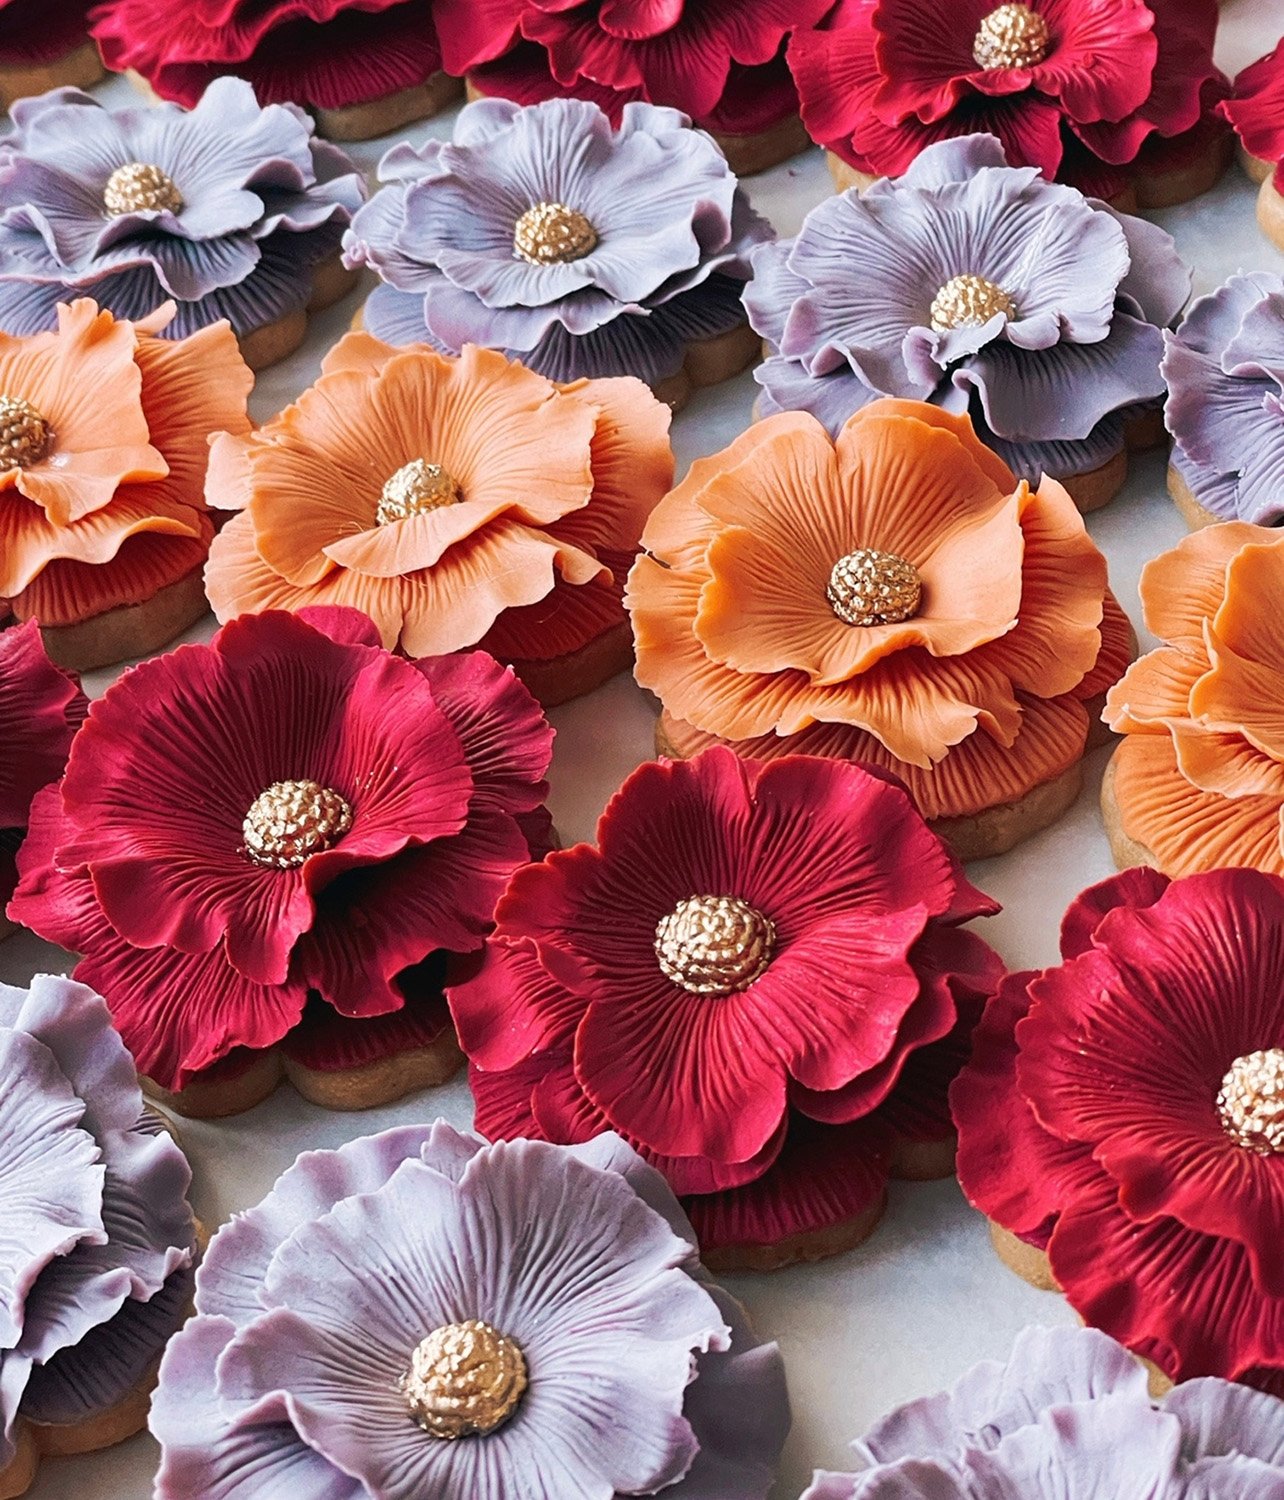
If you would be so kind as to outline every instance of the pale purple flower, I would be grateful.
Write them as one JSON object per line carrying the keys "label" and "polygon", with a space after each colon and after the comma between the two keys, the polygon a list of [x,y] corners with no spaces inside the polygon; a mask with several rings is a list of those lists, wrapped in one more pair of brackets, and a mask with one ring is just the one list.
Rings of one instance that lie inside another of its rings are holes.
{"label": "pale purple flower", "polygon": [[53,326],[56,303],[87,294],[119,318],[140,319],[171,298],[179,312],[164,334],[180,338],[225,316],[238,334],[248,333],[307,303],[315,267],[338,252],[344,230],[367,195],[359,172],[344,152],[314,137],[312,121],[294,105],[259,106],[250,84],[231,77],[213,81],[193,110],[170,104],[109,110],[87,94],[64,88],[16,103],[11,112],[14,131],[0,143],[0,330],[23,335]]}
{"label": "pale purple flower", "polygon": [[[357,215],[344,241],[347,265],[369,265],[383,280],[365,305],[365,327],[391,343],[427,342],[450,354],[471,343],[502,350],[548,377],[560,380],[634,374],[653,383],[677,372],[687,343],[728,331],[745,321],[741,298],[751,249],[771,237],[769,225],[753,212],[715,143],[677,111],[634,102],[625,106],[618,130],[594,103],[560,98],[528,107],[488,98],[467,106],[458,117],[453,141],[395,147],[379,165],[383,186]],[[554,207],[574,230],[564,255],[547,241],[545,260],[522,227],[541,204]]]}
{"label": "pale purple flower", "polygon": [[1284,1495],[1284,1401],[1223,1379],[1195,1379],[1178,1386],[1160,1402],[1150,1400],[1146,1370],[1125,1348],[1096,1330],[1028,1328],[1019,1334],[1008,1362],[977,1364],[951,1390],[900,1406],[854,1445],[858,1472],[818,1474],[801,1500],[1112,1500],[1127,1496],[1156,1500],[1280,1500]]}
{"label": "pale purple flower", "polygon": [[[218,1232],[198,1276],[197,1315],[166,1352],[151,1425],[163,1448],[157,1500],[336,1500],[421,1500],[596,1500],[658,1492],[677,1500],[736,1500],[766,1497],[789,1422],[777,1348],[754,1340],[741,1311],[701,1270],[692,1231],[664,1180],[614,1135],[572,1149],[527,1141],[492,1145],[440,1123],[391,1131],[300,1158],[262,1203]],[[405,1384],[418,1346],[438,1331],[476,1321],[486,1324],[518,1349],[528,1383],[507,1403],[502,1424],[449,1441],[416,1421]]]}
{"label": "pale purple flower", "polygon": [[1196,301],[1176,332],[1168,335],[1162,368],[1170,388],[1165,421],[1175,441],[1171,462],[1200,504],[1219,518],[1272,526],[1284,518],[1284,279],[1272,272],[1236,276],[1213,293]]}
{"label": "pale purple flower", "polygon": [[0,985],[0,1472],[14,1455],[15,1425],[21,1418],[62,1424],[85,1420],[114,1406],[142,1381],[185,1314],[190,1291],[195,1226],[186,1199],[191,1174],[180,1148],[146,1119],[134,1065],[111,1021],[104,1000],[82,985],[54,976],[36,976],[28,991]]}
{"label": "pale purple flower", "polygon": [[764,414],[789,409],[809,410],[835,434],[854,410],[884,395],[932,402],[954,412],[969,412],[979,433],[1022,477],[1065,476],[1096,469],[1122,448],[1124,421],[1135,409],[1162,397],[1162,328],[1176,319],[1190,292],[1190,278],[1167,234],[1142,220],[1122,215],[1066,186],[1048,183],[1032,168],[1009,168],[996,138],[974,134],[926,148],[904,176],[828,200],[811,211],[796,238],[764,246],[753,254],[754,278],[744,294],[752,324],[775,352],[758,371]]}

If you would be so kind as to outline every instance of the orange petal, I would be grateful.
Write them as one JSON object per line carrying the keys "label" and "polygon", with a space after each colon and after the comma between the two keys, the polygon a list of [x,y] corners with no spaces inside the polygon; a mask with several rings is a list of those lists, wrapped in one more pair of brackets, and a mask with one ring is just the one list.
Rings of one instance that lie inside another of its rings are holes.
{"label": "orange petal", "polygon": [[1209,668],[1206,652],[1162,647],[1137,660],[1106,697],[1105,721],[1118,733],[1168,733],[1167,720],[1189,717],[1191,690]]}
{"label": "orange petal", "polygon": [[1202,649],[1204,623],[1216,615],[1225,598],[1227,567],[1242,546],[1278,535],[1268,529],[1241,522],[1229,522],[1197,530],[1182,539],[1175,548],[1150,561],[1141,572],[1140,589],[1146,626],[1158,637],[1173,644],[1192,644]]}
{"label": "orange petal", "polygon": [[1126,737],[1116,754],[1114,787],[1124,832],[1152,852],[1164,872],[1174,877],[1225,866],[1247,866],[1284,876],[1284,847],[1281,843],[1281,798],[1273,796],[1226,797],[1194,788],[1178,768],[1173,741],[1168,736],[1136,735]]}
{"label": "orange petal", "polygon": [[1269,540],[1246,544],[1231,560],[1227,568],[1225,597],[1213,620],[1216,637],[1230,650],[1279,674],[1284,674],[1284,645],[1280,632],[1279,602],[1284,596],[1284,538],[1276,531],[1267,532]]}
{"label": "orange petal", "polygon": [[1113,593],[1106,590],[1102,621],[1100,626],[1101,646],[1094,666],[1073,691],[1082,701],[1096,698],[1105,693],[1120,680],[1134,659],[1137,650],[1136,637],[1129,617],[1119,604]]}
{"label": "orange petal", "polygon": [[838,440],[840,447],[845,447],[849,430],[852,442],[859,441],[859,428],[866,422],[889,415],[912,420],[922,425],[948,432],[956,438],[970,458],[1002,493],[1009,494],[1015,490],[1017,483],[1016,476],[1000,458],[980,441],[968,415],[951,413],[938,407],[915,401],[895,398],[886,398],[861,408],[848,421]]}
{"label": "orange petal", "polygon": [[240,511],[248,504],[252,480],[251,439],[226,432],[216,432],[209,440],[208,460],[204,488],[205,503],[209,507],[221,510]]}
{"label": "orange petal", "polygon": [[347,332],[323,357],[321,371],[323,375],[342,370],[356,371],[368,375],[377,375],[387,363],[401,351],[399,347],[386,344],[363,330]]}
{"label": "orange petal", "polygon": [[1276,667],[1242,656],[1218,640],[1210,627],[1207,633],[1212,668],[1193,687],[1190,697],[1190,714],[1211,727],[1240,732],[1256,748],[1278,760],[1284,760],[1284,674]]}
{"label": "orange petal", "polygon": [[1279,798],[1284,805],[1284,767],[1252,746],[1243,736],[1232,732],[1214,730],[1188,720],[1180,720],[1171,725],[1177,764],[1184,777],[1199,789],[1229,797],[1265,795]]}

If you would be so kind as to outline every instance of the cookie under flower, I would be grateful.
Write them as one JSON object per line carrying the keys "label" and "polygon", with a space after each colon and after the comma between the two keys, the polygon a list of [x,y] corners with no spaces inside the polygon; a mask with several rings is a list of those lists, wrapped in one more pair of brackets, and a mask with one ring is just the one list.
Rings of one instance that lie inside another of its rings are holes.
{"label": "cookie under flower", "polygon": [[1093,703],[1120,674],[1131,653],[1130,626],[1108,590],[1106,566],[1063,487],[1048,479],[1034,491],[978,440],[967,419],[926,404],[886,400],[863,407],[832,440],[814,416],[789,412],[760,421],[721,454],[698,462],[651,516],[625,598],[634,623],[638,680],[662,701],[661,749],[686,756],[719,739],[752,759],[803,751],[876,764],[904,779],[921,812],[968,858],[999,852],[1061,814],[1078,792]]}
{"label": "cookie under flower", "polygon": [[1224,866],[1249,866],[1284,876],[1284,729],[1277,710],[1284,687],[1284,663],[1275,626],[1274,601],[1284,583],[1284,536],[1278,531],[1234,521],[1196,532],[1142,570],[1141,591],[1146,624],[1165,644],[1138,660],[1108,695],[1105,719],[1124,738],[1107,770],[1102,805],[1118,865],[1152,864],[1173,877]]}
{"label": "cookie under flower", "polygon": [[790,1420],[778,1348],[755,1339],[742,1309],[703,1272],[690,1225],[661,1177],[613,1135],[570,1149],[529,1141],[492,1145],[442,1123],[402,1128],[302,1156],[258,1206],[237,1217],[214,1238],[199,1275],[196,1316],[167,1352],[150,1422],[162,1448],[156,1500],[284,1500],[289,1497],[432,1494],[446,1500],[502,1500],[536,1494],[554,1500],[660,1494],[673,1500],[766,1500]]}
{"label": "cookie under flower", "polygon": [[1230,519],[1272,526],[1284,518],[1284,278],[1266,271],[1237,275],[1212,293],[1197,300],[1175,332],[1167,335],[1162,371],[1170,392],[1164,418],[1174,443],[1169,472],[1169,490],[1188,525],[1195,527]]}
{"label": "cookie under flower", "polygon": [[0,1493],[23,1494],[44,1452],[80,1452],[117,1443],[145,1425],[146,1396],[165,1342],[185,1319],[192,1294],[196,1229],[187,1200],[191,1171],[174,1140],[146,1120],[134,1066],[98,994],[61,977],[38,975],[27,990],[0,985],[0,1173],[6,1186],[0,1206],[0,1236],[6,1249],[0,1276]]}
{"label": "cookie under flower", "polygon": [[297,347],[305,332],[307,308],[332,302],[349,284],[337,261],[342,235],[367,193],[355,164],[336,148],[314,138],[312,121],[294,104],[260,105],[250,84],[230,77],[214,81],[188,112],[173,105],[109,110],[89,95],[68,88],[23,101],[12,110],[14,132],[0,141],[0,329],[24,335],[55,325],[58,304],[86,294],[119,317],[146,318],[168,301],[177,307],[165,336],[181,338],[226,318],[255,369],[273,362]]}
{"label": "cookie under flower", "polygon": [[87,15],[91,0],[4,0],[0,5],[0,107],[9,108],[15,101],[51,88],[65,86],[88,87],[101,79],[104,70],[97,49],[88,36]]}
{"label": "cookie under flower", "polygon": [[983,131],[999,138],[1012,165],[1037,167],[1047,179],[1070,182],[1095,196],[1156,209],[1203,192],[1217,180],[1229,157],[1229,134],[1214,112],[1230,87],[1212,59],[1218,11],[1213,0],[1104,0],[1049,0],[995,5],[992,0],[963,0],[946,11],[925,12],[916,0],[842,0],[819,28],[795,34],[788,55],[800,93],[803,118],[813,138],[828,148],[840,186],[903,173],[922,149],[941,139]]}
{"label": "cookie under flower", "polygon": [[960,867],[892,780],[860,767],[803,756],[757,765],[716,747],[691,762],[646,764],[625,782],[599,821],[597,846],[581,845],[517,872],[502,899],[479,971],[448,994],[461,1043],[470,1057],[479,1128],[496,1137],[528,1136],[572,1144],[615,1129],[663,1172],[692,1215],[706,1256],[718,1265],[765,1268],[846,1250],[870,1232],[882,1211],[888,1174],[943,1175],[950,1170],[950,1125],[941,1104],[981,1002],[1003,972],[995,954],[959,924],[998,909],[964,879]]}
{"label": "cookie under flower", "polygon": [[1080,1315],[1156,1365],[1172,1382],[1212,1375],[1284,1393],[1284,1283],[1277,1251],[1284,1214],[1284,1129],[1277,1098],[1284,1086],[1284,999],[1276,975],[1284,927],[1284,881],[1252,870],[1218,870],[1172,882],[1157,872],[1139,868],[1092,888],[1069,907],[1062,933],[1063,963],[1042,973],[1010,975],[989,1005],[974,1038],[973,1056],[950,1092],[959,1132],[958,1176],[968,1198],[1002,1230],[1001,1251],[1045,1254],[1043,1267]]}
{"label": "cookie under flower", "polygon": [[658,7],[633,0],[565,4],[558,0],[493,0],[461,18],[454,0],[433,0],[447,69],[466,76],[474,93],[530,104],[554,97],[578,97],[600,104],[617,123],[626,103],[638,100],[679,109],[717,137],[737,173],[760,171],[802,150],[808,140],[798,120],[798,96],[784,58],[785,41],[796,29],[812,27],[830,10],[834,0],[743,0],[731,7],[718,0],[678,0],[678,4]]}
{"label": "cookie under flower", "polygon": [[1284,200],[1281,196],[1281,166],[1284,162],[1284,42],[1242,71],[1235,79],[1231,97],[1220,105],[1219,112],[1233,127],[1239,140],[1241,162],[1248,174],[1261,185],[1257,209],[1259,222],[1268,236],[1278,244],[1284,245]]}
{"label": "cookie under flower", "polygon": [[470,346],[456,359],[419,346],[400,351],[364,334],[350,334],[324,358],[321,378],[293,405],[249,437],[222,435],[213,441],[206,496],[211,506],[238,512],[215,538],[206,575],[208,596],[221,621],[248,612],[335,603],[358,607],[375,621],[385,646],[421,658],[479,645],[510,664],[544,704],[557,703],[588,691],[632,664],[632,641],[621,597],[645,519],[674,480],[667,407],[632,379],[588,381],[561,387],[494,352]]}
{"label": "cookie under flower", "polygon": [[970,415],[976,430],[1018,475],[1036,484],[1045,472],[1066,484],[1082,510],[1094,509],[1114,496],[1126,476],[1131,423],[1151,406],[1157,428],[1164,332],[1187,304],[1191,281],[1170,236],[1140,218],[1123,215],[1039,177],[1035,169],[1007,167],[1001,143],[992,136],[973,135],[927,147],[898,181],[880,180],[863,195],[849,192],[810,211],[797,237],[764,245],[753,254],[754,277],[744,297],[752,323],[773,352],[754,376],[764,388],[761,411],[808,410],[835,435],[854,411],[883,395],[923,400]]}
{"label": "cookie under flower", "polygon": [[460,112],[452,141],[396,146],[379,165],[383,186],[356,216],[345,238],[345,264],[369,266],[382,280],[364,305],[364,327],[377,337],[395,345],[426,342],[455,355],[470,343],[503,351],[554,381],[635,375],[677,405],[694,385],[713,383],[745,367],[758,351],[741,302],[751,248],[771,237],[770,226],[752,210],[717,146],[678,112],[637,102],[625,106],[619,128],[592,102],[558,99],[525,109],[501,100],[480,100]]}
{"label": "cookie under flower", "polygon": [[1265,1500],[1284,1492],[1284,1405],[1270,1396],[1218,1379],[1193,1380],[1153,1401],[1142,1365],[1115,1341],[1094,1330],[1030,1327],[1019,1333],[1008,1361],[980,1363],[964,1374],[950,1391],[912,1401],[894,1410],[852,1447],[860,1468],[854,1474],[818,1474],[801,1500],[888,1500],[931,1495],[934,1500],[961,1500],[980,1495],[1020,1495],[1026,1500],[1065,1500],[1069,1496],[1144,1494],[1156,1500],[1176,1500],[1209,1492],[1228,1500]]}
{"label": "cookie under flower", "polygon": [[284,1073],[310,1099],[340,1109],[386,1100],[449,1077],[460,1062],[440,988],[451,956],[479,949],[508,876],[551,838],[543,802],[552,735],[535,702],[510,673],[481,652],[414,663],[386,653],[370,620],[354,610],[334,608],[247,616],[224,627],[209,646],[189,646],[133,669],[95,703],[73,746],[65,778],[35,800],[10,915],[81,956],[75,973],[110,996],[113,1014],[150,1088],[188,1113],[231,1113],[267,1096]]}
{"label": "cookie under flower", "polygon": [[186,0],[178,7],[163,0],[109,0],[91,12],[93,32],[109,69],[135,72],[162,98],[193,106],[209,82],[229,74],[249,81],[264,102],[300,104],[317,114],[324,133],[339,139],[365,139],[434,114],[457,96],[458,86],[441,72],[441,47],[428,0]]}
{"label": "cookie under flower", "polygon": [[86,298],[57,308],[57,330],[21,338],[0,333],[0,593],[19,620],[39,620],[50,654],[63,665],[87,669],[158,649],[206,611],[200,573],[214,532],[202,494],[211,431],[249,432],[246,406],[253,379],[226,324],[217,324],[177,341],[161,337],[173,315],[172,303],[138,324],[116,319]]}
{"label": "cookie under flower", "polygon": [[36,622],[0,630],[0,938],[13,929],[2,911],[17,883],[15,856],[26,828],[32,802],[38,791],[62,776],[73,735],[87,713],[88,703],[75,674],[60,669],[48,660]]}

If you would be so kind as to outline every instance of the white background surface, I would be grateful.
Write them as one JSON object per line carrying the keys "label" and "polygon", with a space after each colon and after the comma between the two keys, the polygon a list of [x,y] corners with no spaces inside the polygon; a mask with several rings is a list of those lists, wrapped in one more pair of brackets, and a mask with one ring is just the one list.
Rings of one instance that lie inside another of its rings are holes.
{"label": "white background surface", "polygon": [[[896,1402],[939,1389],[980,1357],[1004,1357],[1017,1330],[1028,1322],[1071,1322],[1074,1316],[1058,1296],[1035,1292],[1003,1268],[990,1249],[984,1225],[952,1183],[893,1185],[888,1215],[865,1247],[819,1266],[728,1280],[764,1334],[779,1340],[786,1361],[795,1418],[774,1500],[794,1500],[816,1467],[844,1468],[846,1443]],[[357,1135],[442,1115],[460,1127],[471,1124],[472,1103],[462,1076],[446,1088],[360,1115],[331,1114],[304,1103],[286,1086],[254,1111],[224,1122],[182,1122],[182,1134],[195,1170],[195,1207],[211,1228],[258,1200],[302,1149],[337,1145]],[[970,876],[1005,907],[982,931],[1013,968],[1054,962],[1060,914],[1076,892],[1113,871],[1098,811],[1098,789],[1107,751],[1098,751],[1088,762],[1085,789],[1075,808],[1057,825],[1004,858],[972,865]],[[622,778],[651,754],[654,704],[625,676],[587,698],[552,712],[558,733],[550,803],[564,843],[591,839],[599,811]],[[1153,216],[1174,234],[1202,295],[1239,269],[1284,269],[1284,257],[1261,236],[1254,219],[1254,188],[1235,167],[1214,191],[1192,204]],[[1142,564],[1184,534],[1164,488],[1164,458],[1153,453],[1135,461],[1128,487],[1110,508],[1090,520],[1090,530],[1109,558],[1113,588],[1141,630],[1136,585]],[[148,1500],[156,1450],[146,1435],[99,1456],[44,1462],[32,1500]],[[680,471],[695,457],[722,449],[748,424],[756,385],[748,375],[698,395],[673,426]],[[820,151],[747,182],[750,198],[784,236],[795,232],[807,210],[831,191]],[[361,298],[358,292],[313,322],[305,349],[259,378],[252,413],[264,421],[316,377],[322,355],[342,333]],[[1231,74],[1272,47],[1284,30],[1284,0],[1226,0],[1218,59]],[[70,970],[70,956],[23,932],[0,946],[0,980],[25,985],[34,972]],[[370,173],[393,138],[352,148]],[[137,102],[124,80],[112,80],[100,93],[115,103]],[[450,116],[406,133],[413,139],[449,134]],[[86,683],[93,696],[104,690],[109,675],[98,673]],[[212,620],[189,638],[209,636]]]}

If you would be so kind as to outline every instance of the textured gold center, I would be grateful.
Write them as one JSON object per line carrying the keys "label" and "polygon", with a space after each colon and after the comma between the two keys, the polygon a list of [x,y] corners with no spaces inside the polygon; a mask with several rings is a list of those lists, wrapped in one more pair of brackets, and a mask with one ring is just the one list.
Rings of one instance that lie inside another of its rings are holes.
{"label": "textured gold center", "polygon": [[951,278],[938,292],[932,304],[930,314],[931,328],[940,333],[963,327],[981,327],[1000,312],[1010,319],[1016,316],[1015,304],[999,286],[983,277],[969,273]]}
{"label": "textured gold center", "polygon": [[580,212],[558,203],[540,202],[525,212],[517,222],[514,233],[514,253],[534,266],[573,262],[590,253],[598,243],[597,233],[590,221]]}
{"label": "textured gold center", "polygon": [[973,57],[978,66],[984,69],[1029,68],[1040,64],[1047,54],[1052,39],[1045,19],[1028,5],[1021,3],[1005,3],[984,17],[974,40]]}
{"label": "textured gold center", "polygon": [[922,592],[921,580],[913,564],[898,555],[873,549],[859,549],[837,560],[826,588],[826,598],[836,616],[850,626],[873,626],[899,623],[915,616],[920,608]]}
{"label": "textured gold center", "polygon": [[774,952],[777,931],[772,920],[738,897],[703,895],[684,899],[657,924],[654,946],[660,968],[668,979],[690,993],[720,997],[747,988],[766,971]]}
{"label": "textured gold center", "polygon": [[133,162],[116,169],[109,178],[104,188],[103,201],[107,214],[114,217],[128,213],[149,210],[168,210],[176,214],[183,208],[183,199],[172,179],[161,168],[150,164]]}
{"label": "textured gold center", "polygon": [[34,465],[47,455],[53,434],[46,420],[34,406],[23,398],[0,394],[0,470],[9,470]]}
{"label": "textured gold center", "polygon": [[329,847],[350,829],[353,816],[351,806],[339,793],[311,779],[279,781],[271,785],[255,799],[243,821],[244,852],[257,864],[280,869],[289,869],[301,866],[309,856]]}
{"label": "textured gold center", "polygon": [[401,1379],[401,1388],[415,1420],[431,1437],[447,1440],[490,1433],[502,1425],[515,1411],[528,1384],[526,1361],[518,1345],[484,1321],[472,1320],[440,1327],[423,1340],[414,1351],[409,1369]]}
{"label": "textured gold center", "polygon": [[458,502],[461,497],[456,480],[439,464],[416,458],[399,469],[384,484],[376,513],[377,523],[381,525],[403,520]]}
{"label": "textured gold center", "polygon": [[1284,1154],[1284,1048],[1275,1048],[1244,1055],[1236,1060],[1223,1078],[1216,1106],[1226,1131],[1238,1145],[1260,1154]]}

